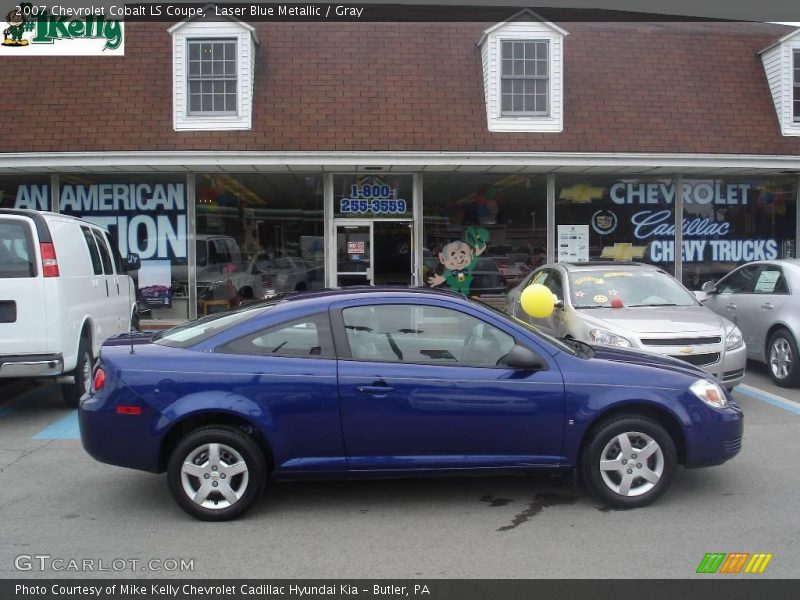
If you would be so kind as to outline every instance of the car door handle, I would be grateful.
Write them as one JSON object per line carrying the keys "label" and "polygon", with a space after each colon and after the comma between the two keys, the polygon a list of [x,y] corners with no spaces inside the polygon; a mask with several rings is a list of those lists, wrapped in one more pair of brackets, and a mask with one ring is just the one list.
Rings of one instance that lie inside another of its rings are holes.
{"label": "car door handle", "polygon": [[359,392],[376,395],[384,395],[394,390],[394,388],[390,386],[386,385],[373,385],[369,386],[358,386],[357,389]]}
{"label": "car door handle", "polygon": [[766,303],[761,305],[761,308],[767,310],[772,310],[775,308],[773,304],[768,302]]}
{"label": "car door handle", "polygon": [[731,304],[726,305],[726,308],[730,310],[734,310],[736,309],[736,305],[731,303]]}

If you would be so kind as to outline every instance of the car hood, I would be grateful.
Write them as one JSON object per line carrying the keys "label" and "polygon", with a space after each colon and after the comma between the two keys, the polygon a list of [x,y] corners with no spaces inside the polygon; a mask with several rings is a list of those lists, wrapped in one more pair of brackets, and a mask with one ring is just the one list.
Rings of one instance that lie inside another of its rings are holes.
{"label": "car hood", "polygon": [[675,334],[687,332],[700,333],[718,332],[726,327],[725,320],[704,306],[678,306],[676,307],[655,307],[576,309],[577,313],[588,321],[597,321],[599,325],[605,323],[616,329],[623,330],[639,334]]}
{"label": "car hood", "polygon": [[709,375],[700,369],[686,362],[667,356],[639,350],[632,350],[603,346],[593,346],[594,352],[593,359],[605,360],[613,362],[652,367],[663,369],[682,374],[695,378],[709,379]]}

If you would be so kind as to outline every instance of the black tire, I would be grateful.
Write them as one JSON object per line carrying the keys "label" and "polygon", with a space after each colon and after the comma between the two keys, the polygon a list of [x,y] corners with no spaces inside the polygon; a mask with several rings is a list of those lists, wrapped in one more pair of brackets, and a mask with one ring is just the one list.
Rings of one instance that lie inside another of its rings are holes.
{"label": "black tire", "polygon": [[[583,479],[588,488],[610,506],[617,508],[636,508],[650,504],[666,491],[673,479],[677,461],[674,441],[661,425],[648,418],[631,414],[618,416],[602,422],[592,428],[581,455],[580,466]],[[641,449],[648,439],[657,443],[657,450],[643,461],[636,451]],[[619,460],[620,470],[602,470],[600,462],[605,452],[605,460]],[[619,445],[619,437],[625,433],[633,451],[625,452]],[[628,477],[631,495],[622,494],[623,484],[622,477]],[[654,474],[658,475],[657,481],[647,481],[646,477],[654,478]]]}
{"label": "black tire", "polygon": [[[266,462],[262,451],[253,439],[239,429],[226,426],[210,426],[193,431],[180,440],[170,456],[167,471],[168,486],[174,499],[183,510],[200,520],[211,521],[222,521],[234,519],[249,509],[258,498],[263,490],[266,479]],[[207,506],[203,506],[188,496],[187,488],[196,492],[200,491],[204,478],[208,485],[216,483],[218,487],[207,489],[207,493],[200,492]],[[185,482],[183,471],[184,463],[194,463],[200,471],[205,471],[210,477],[187,475]],[[219,465],[215,470],[208,450],[203,449],[212,444],[219,444]],[[226,481],[225,472],[240,461],[244,462],[246,472],[233,475]],[[242,494],[231,504],[223,495],[221,485],[226,485],[235,495],[238,490]],[[214,472],[219,474],[211,477]]]}
{"label": "black tire", "polygon": [[[770,376],[777,386],[789,388],[800,386],[800,367],[797,343],[791,333],[785,329],[780,329],[771,336],[766,349],[766,361]],[[778,363],[781,359],[789,361],[788,369],[781,368]]]}
{"label": "black tire", "polygon": [[92,355],[90,342],[86,337],[82,337],[79,344],[78,353],[78,360],[75,369],[72,373],[74,379],[73,383],[62,385],[62,396],[66,405],[70,408],[78,408],[80,399],[89,389],[94,361]]}

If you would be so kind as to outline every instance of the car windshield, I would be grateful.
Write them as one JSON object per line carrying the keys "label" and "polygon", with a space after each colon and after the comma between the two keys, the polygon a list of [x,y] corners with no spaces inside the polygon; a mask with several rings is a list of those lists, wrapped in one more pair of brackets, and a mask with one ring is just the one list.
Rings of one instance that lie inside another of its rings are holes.
{"label": "car windshield", "polygon": [[212,314],[183,324],[168,330],[158,333],[152,338],[154,343],[170,347],[187,348],[195,345],[238,323],[253,317],[273,307],[278,302],[272,301],[266,302],[256,302],[228,311]]}
{"label": "car windshield", "polygon": [[569,274],[570,288],[570,302],[576,309],[614,307],[697,306],[697,300],[671,276],[661,271],[637,269],[615,269],[611,267],[606,269],[576,271]]}

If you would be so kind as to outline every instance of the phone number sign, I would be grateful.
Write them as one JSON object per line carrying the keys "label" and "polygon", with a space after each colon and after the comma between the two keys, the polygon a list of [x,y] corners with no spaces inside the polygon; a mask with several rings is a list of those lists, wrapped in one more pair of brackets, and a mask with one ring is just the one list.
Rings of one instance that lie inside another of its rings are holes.
{"label": "phone number sign", "polygon": [[343,214],[365,214],[370,213],[384,215],[404,215],[408,209],[408,204],[405,199],[397,199],[397,190],[388,185],[377,185],[365,184],[363,185],[352,185],[350,197],[339,199],[339,212]]}

